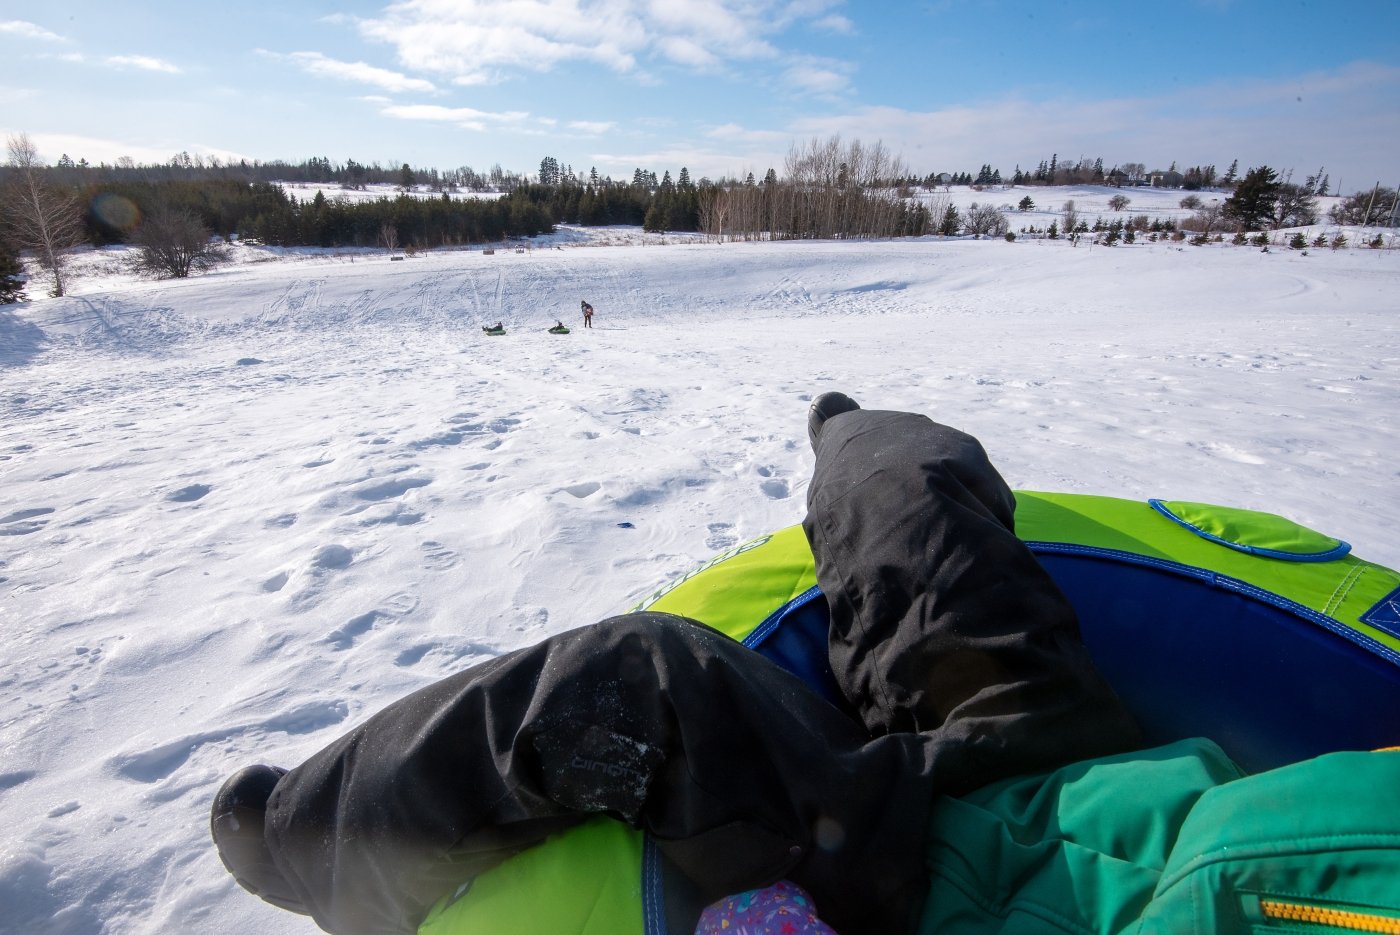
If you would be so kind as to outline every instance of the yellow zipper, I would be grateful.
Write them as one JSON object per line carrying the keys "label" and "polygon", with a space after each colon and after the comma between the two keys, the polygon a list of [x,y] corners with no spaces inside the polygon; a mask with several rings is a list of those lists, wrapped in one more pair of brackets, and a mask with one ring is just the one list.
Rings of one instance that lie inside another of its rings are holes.
{"label": "yellow zipper", "polygon": [[1400,918],[1347,909],[1266,898],[1260,897],[1257,903],[1258,910],[1264,919],[1271,921],[1300,923],[1324,926],[1343,931],[1378,933],[1400,933]]}

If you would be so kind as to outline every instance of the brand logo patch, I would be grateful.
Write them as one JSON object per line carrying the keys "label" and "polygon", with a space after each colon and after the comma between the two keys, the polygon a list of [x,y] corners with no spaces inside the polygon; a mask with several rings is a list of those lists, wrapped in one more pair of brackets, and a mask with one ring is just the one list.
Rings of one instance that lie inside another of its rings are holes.
{"label": "brand logo patch", "polygon": [[1381,630],[1393,636],[1400,637],[1400,587],[1397,587],[1362,615],[1359,619],[1364,623]]}

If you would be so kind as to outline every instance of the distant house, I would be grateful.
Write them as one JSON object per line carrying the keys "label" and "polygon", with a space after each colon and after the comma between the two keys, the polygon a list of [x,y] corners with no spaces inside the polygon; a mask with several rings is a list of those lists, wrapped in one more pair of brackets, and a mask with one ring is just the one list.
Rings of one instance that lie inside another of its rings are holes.
{"label": "distant house", "polygon": [[1163,172],[1159,172],[1152,175],[1151,182],[1152,187],[1163,188],[1179,188],[1183,187],[1185,180],[1185,175],[1178,171],[1172,170],[1168,170]]}

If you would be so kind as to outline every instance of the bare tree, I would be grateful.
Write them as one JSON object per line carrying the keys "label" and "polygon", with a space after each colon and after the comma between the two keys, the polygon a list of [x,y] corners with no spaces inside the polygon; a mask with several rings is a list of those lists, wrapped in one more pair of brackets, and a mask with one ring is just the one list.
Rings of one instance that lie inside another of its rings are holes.
{"label": "bare tree", "polygon": [[1275,229],[1314,225],[1318,219],[1317,202],[1310,188],[1286,182],[1280,185],[1273,211],[1272,222]]}
{"label": "bare tree", "polygon": [[1213,199],[1209,202],[1200,203],[1198,198],[1198,207],[1191,217],[1183,219],[1178,222],[1178,227],[1183,230],[1195,232],[1207,238],[1215,229],[1223,227],[1224,218],[1223,205],[1219,200]]}
{"label": "bare tree", "polygon": [[1000,210],[995,205],[973,203],[969,208],[966,218],[965,229],[979,239],[983,236],[1000,236],[1005,234],[1008,228],[1008,222]]}
{"label": "bare tree", "polygon": [[1355,225],[1387,224],[1392,218],[1396,210],[1397,200],[1396,190],[1382,186],[1378,183],[1370,190],[1364,190],[1346,198],[1331,208],[1329,215],[1333,222],[1340,224]]}
{"label": "bare tree", "polygon": [[398,246],[398,232],[396,226],[391,222],[385,221],[381,227],[378,236],[378,243],[390,252],[394,251]]}
{"label": "bare tree", "polygon": [[135,241],[140,249],[136,263],[138,271],[161,278],[187,278],[193,269],[206,269],[225,261],[226,257],[221,247],[211,241],[211,234],[193,214],[161,207],[149,213],[136,233]]}
{"label": "bare tree", "polygon": [[45,176],[45,168],[39,161],[36,148],[25,133],[7,139],[10,171],[0,202],[3,206],[10,237],[19,248],[33,251],[41,267],[53,276],[53,286],[49,293],[57,298],[65,294],[64,268],[69,250],[82,241],[83,229],[82,215],[73,196],[51,186]]}
{"label": "bare tree", "polygon": [[1115,212],[1124,210],[1132,201],[1127,196],[1120,194],[1116,194],[1109,198],[1108,203],[1109,208]]}
{"label": "bare tree", "polygon": [[1079,214],[1073,200],[1067,200],[1062,207],[1062,215],[1064,219],[1064,230],[1067,235],[1071,235],[1076,231],[1079,221]]}

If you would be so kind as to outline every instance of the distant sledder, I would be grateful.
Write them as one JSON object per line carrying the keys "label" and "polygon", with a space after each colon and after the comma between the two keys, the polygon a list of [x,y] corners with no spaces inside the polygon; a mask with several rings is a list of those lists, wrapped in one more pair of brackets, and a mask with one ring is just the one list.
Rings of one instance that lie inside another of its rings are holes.
{"label": "distant sledder", "polygon": [[481,326],[484,333],[491,336],[500,336],[505,334],[506,332],[502,322],[499,321],[493,325]]}
{"label": "distant sledder", "polygon": [[560,320],[556,320],[556,324],[548,329],[548,333],[561,335],[570,333],[570,329],[566,326]]}

